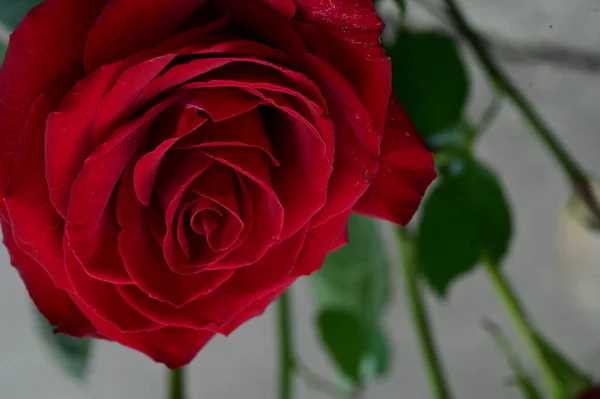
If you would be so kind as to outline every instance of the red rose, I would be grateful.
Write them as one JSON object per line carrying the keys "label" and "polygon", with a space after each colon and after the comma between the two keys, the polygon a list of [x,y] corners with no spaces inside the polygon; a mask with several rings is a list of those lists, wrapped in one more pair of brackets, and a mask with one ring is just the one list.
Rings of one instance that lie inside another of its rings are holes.
{"label": "red rose", "polygon": [[215,333],[228,334],[245,321],[258,315],[296,279],[318,270],[327,254],[345,243],[348,216],[353,211],[403,224],[411,218],[434,174],[432,156],[425,150],[399,105],[393,102],[389,111],[391,68],[378,39],[382,26],[369,0],[47,0],[30,12],[13,35],[0,74],[0,185],[2,225],[5,244],[37,307],[64,334],[101,337],[132,347],[173,368],[187,364]]}

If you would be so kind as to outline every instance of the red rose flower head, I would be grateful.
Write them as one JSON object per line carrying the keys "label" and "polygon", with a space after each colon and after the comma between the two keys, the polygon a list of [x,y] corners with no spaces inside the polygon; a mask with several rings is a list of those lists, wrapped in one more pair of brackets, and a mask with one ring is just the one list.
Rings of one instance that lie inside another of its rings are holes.
{"label": "red rose flower head", "polygon": [[99,337],[129,346],[173,368],[187,364],[216,333],[228,334],[263,310],[298,278],[318,270],[327,254],[345,243],[348,217],[353,211],[403,224],[409,221],[434,176],[433,160],[391,92],[391,66],[378,39],[383,26],[370,0],[46,0],[28,14],[12,36],[0,76],[0,213],[5,245],[37,308],[62,334]]}

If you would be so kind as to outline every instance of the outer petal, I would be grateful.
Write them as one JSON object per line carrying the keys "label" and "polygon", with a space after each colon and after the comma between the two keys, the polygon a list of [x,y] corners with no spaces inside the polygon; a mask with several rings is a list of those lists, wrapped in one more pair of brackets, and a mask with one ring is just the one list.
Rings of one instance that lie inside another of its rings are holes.
{"label": "outer petal", "polygon": [[365,194],[355,206],[354,211],[370,216],[387,220],[397,224],[404,225],[408,223],[417,209],[426,190],[436,176],[433,156],[427,149],[396,98],[391,96],[387,124],[382,143],[381,162],[378,172],[373,183]]}
{"label": "outer petal", "polygon": [[58,326],[57,332],[61,332],[76,336],[97,336],[96,331],[88,319],[80,310],[66,292],[56,287],[43,268],[26,254],[20,250],[13,239],[12,233],[7,223],[0,219],[2,227],[3,241],[10,253],[12,265],[16,268],[25,284],[30,296],[40,312],[46,317],[50,324]]}
{"label": "outer petal", "polygon": [[32,103],[54,77],[64,69],[81,58],[86,34],[108,0],[46,0],[30,12],[12,35],[5,59],[0,71],[0,194],[3,194],[6,175],[13,158],[16,141]]}
{"label": "outer petal", "polygon": [[328,189],[328,200],[326,204],[312,221],[313,226],[317,226],[353,207],[357,200],[365,193],[375,176],[378,167],[380,146],[380,133],[374,123],[373,115],[365,106],[348,80],[338,71],[325,62],[309,54],[307,60],[307,67],[317,83],[321,85],[324,96],[330,104],[334,104],[330,110],[330,115],[335,127],[335,157],[334,166]]}
{"label": "outer petal", "polygon": [[[189,15],[207,0],[200,0],[147,0],[143,1],[135,0],[112,0],[90,31],[85,47],[84,64],[87,71],[93,70],[104,64],[113,62],[140,51],[146,50],[157,45],[176,31]],[[87,1],[79,1],[82,7],[87,6]]]}
{"label": "outer petal", "polygon": [[293,17],[296,12],[296,7],[293,0],[257,0],[263,3],[274,9],[289,19]]}
{"label": "outer petal", "polygon": [[133,309],[121,298],[116,289],[120,286],[94,279],[85,272],[71,250],[65,245],[63,249],[65,253],[65,267],[70,280],[74,286],[71,295],[79,307],[90,318],[94,315],[104,321],[99,323],[95,318],[91,319],[92,323],[99,329],[103,324],[109,324],[118,331],[127,332],[144,332],[156,330],[164,327],[164,325],[153,322]]}
{"label": "outer petal", "polygon": [[196,355],[209,341],[214,335],[212,331],[170,327],[164,327],[153,331],[131,332],[124,333],[98,315],[89,305],[75,297],[76,304],[88,315],[100,334],[107,339],[135,349],[147,355],[156,361],[162,363],[173,369],[184,366],[193,360]]}
{"label": "outer petal", "polygon": [[156,361],[164,364],[168,367],[172,369],[183,367],[192,361],[197,354],[210,340],[214,336],[213,332],[206,330],[196,330],[172,327],[167,327],[160,330],[140,333],[125,334],[117,333],[111,334],[110,338],[115,341],[144,353]]}
{"label": "outer petal", "polygon": [[283,283],[273,290],[260,297],[250,304],[231,321],[220,329],[219,332],[226,335],[230,334],[242,324],[249,320],[262,314],[272,301],[273,301],[295,282],[298,277],[310,274],[321,267],[327,254],[339,247],[340,236],[345,237],[345,228],[348,222],[349,212],[332,219],[321,226],[308,233],[302,249],[297,259],[293,270],[284,283]]}
{"label": "outer petal", "polygon": [[68,247],[74,251],[81,264],[89,275],[104,281],[116,283],[130,283],[131,281],[124,268],[116,249],[118,228],[114,214],[116,208],[113,193],[127,165],[136,153],[149,126],[163,110],[183,96],[179,94],[156,105],[138,119],[129,122],[116,131],[109,141],[98,147],[86,161],[83,168],[71,188],[71,195],[65,229],[68,239]]}
{"label": "outer petal", "polygon": [[347,233],[346,228],[348,224],[348,220],[351,212],[346,212],[333,218],[309,232],[295,267],[291,274],[292,277],[298,277],[308,275],[320,269],[327,255],[334,250],[339,248],[342,244],[347,242]]}
{"label": "outer petal", "polygon": [[77,83],[61,102],[59,111],[51,113],[47,118],[44,137],[45,145],[45,157],[44,155],[47,183],[50,190],[50,198],[58,213],[64,218],[66,217],[72,184],[92,150],[91,139],[88,131],[91,127],[99,102],[116,80],[121,72],[120,66],[115,64],[99,70]]}
{"label": "outer petal", "polygon": [[44,126],[48,114],[54,105],[52,99],[44,93],[34,102],[24,127],[19,137],[18,150],[15,156],[11,172],[7,179],[4,202],[10,221],[15,243],[23,251],[46,270],[55,285],[63,289],[70,289],[70,284],[64,270],[63,264],[62,241],[64,222],[51,204],[45,179],[44,160]]}
{"label": "outer petal", "polygon": [[122,285],[117,288],[125,301],[142,314],[160,323],[175,326],[200,330],[219,330],[231,322],[251,304],[276,290],[286,287],[290,284],[290,275],[302,250],[306,235],[306,228],[295,235],[269,250],[264,257],[252,265],[237,269],[233,277],[214,291],[180,308],[175,308],[167,304],[154,300],[136,286]]}
{"label": "outer petal", "polygon": [[294,30],[285,16],[280,15],[281,7],[285,7],[286,0],[274,0],[262,1],[262,3],[272,3],[277,2],[279,5],[279,10],[273,10],[271,7],[248,0],[220,0],[220,2],[238,23],[250,30],[263,42],[274,46],[284,50],[296,58],[301,59],[306,49],[301,38]]}
{"label": "outer petal", "polygon": [[336,68],[344,73],[353,84],[359,96],[372,114],[378,129],[383,129],[386,113],[387,99],[391,91],[391,63],[386,55],[380,42],[380,36],[384,25],[376,13],[372,0],[294,0],[298,10],[298,15],[305,19],[316,23],[320,28],[322,40],[326,42],[330,51],[328,61]]}

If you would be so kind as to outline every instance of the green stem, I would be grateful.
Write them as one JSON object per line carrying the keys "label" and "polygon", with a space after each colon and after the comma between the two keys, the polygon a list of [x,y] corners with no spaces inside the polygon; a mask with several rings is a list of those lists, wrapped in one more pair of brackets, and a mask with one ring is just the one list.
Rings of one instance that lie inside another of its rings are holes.
{"label": "green stem", "polygon": [[573,188],[575,194],[579,196],[595,217],[600,221],[600,204],[593,192],[587,175],[578,163],[566,150],[555,134],[512,81],[499,67],[491,57],[484,43],[476,32],[470,25],[455,0],[444,0],[448,9],[448,13],[457,29],[470,45],[479,61],[488,75],[499,91],[505,93],[519,109],[531,126],[534,132],[550,151],[567,176]]}
{"label": "green stem", "polygon": [[353,398],[359,389],[349,391],[347,389],[323,378],[311,370],[296,357],[293,360],[293,371],[307,386],[334,398]]}
{"label": "green stem", "polygon": [[536,335],[534,327],[527,317],[523,307],[519,301],[507,278],[500,271],[498,265],[491,261],[485,261],[484,266],[490,281],[503,305],[510,317],[518,333],[528,349],[532,358],[536,365],[544,380],[544,383],[552,399],[560,399],[565,397],[562,386],[551,365],[547,359]]}
{"label": "green stem", "polygon": [[291,399],[292,397],[293,359],[293,355],[294,351],[293,346],[291,326],[291,313],[289,301],[289,294],[285,291],[279,298],[277,302],[278,310],[279,358],[279,399]]}
{"label": "green stem", "polygon": [[403,260],[402,264],[403,268],[406,298],[409,309],[413,319],[413,323],[421,348],[423,358],[433,391],[435,399],[450,399],[451,395],[445,378],[445,374],[440,360],[438,354],[429,322],[427,312],[419,283],[414,256],[413,242],[407,232],[402,229],[398,229],[397,234],[399,238],[399,242],[403,255]]}
{"label": "green stem", "polygon": [[169,370],[168,375],[169,386],[168,388],[169,392],[168,397],[170,399],[186,399],[185,390],[185,369],[183,368],[173,370]]}

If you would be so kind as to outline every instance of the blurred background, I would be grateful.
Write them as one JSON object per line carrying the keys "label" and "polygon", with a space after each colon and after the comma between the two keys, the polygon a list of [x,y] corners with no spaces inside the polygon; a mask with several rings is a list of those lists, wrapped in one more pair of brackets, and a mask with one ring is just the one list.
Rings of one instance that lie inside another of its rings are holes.
{"label": "blurred background", "polygon": [[[505,102],[498,117],[478,145],[477,153],[494,168],[502,180],[512,204],[516,231],[505,268],[534,320],[547,337],[596,377],[600,376],[600,237],[588,232],[567,217],[564,208],[569,192],[561,173],[509,102]],[[566,146],[594,177],[600,177],[600,0],[459,0],[474,25],[489,39],[488,43],[500,63],[559,135]],[[0,254],[0,398],[88,399],[147,399],[163,397],[165,370],[142,355],[114,344],[103,342],[96,343],[88,377],[84,383],[76,383],[55,366],[33,327],[34,316],[26,293],[4,250]],[[494,319],[512,337],[512,329],[486,279],[478,272],[468,276],[452,287],[446,303],[430,296],[431,315],[439,346],[455,396],[461,399],[511,399],[521,397],[507,382],[510,371],[491,338],[481,327],[482,318]],[[249,322],[228,338],[217,337],[200,354],[189,368],[190,399],[270,398],[275,396],[277,352],[273,305],[263,316]],[[402,294],[401,274],[394,270],[394,283],[397,287],[393,305],[387,313],[386,324],[393,350],[390,375],[370,385],[363,397],[371,399],[427,399],[429,392],[419,353]],[[292,289],[297,350],[303,361],[320,374],[335,380],[336,374],[315,336],[313,307],[305,281],[300,281]],[[469,114],[480,115],[492,96],[488,84],[466,49],[462,49],[467,58],[472,80]],[[445,26],[435,15],[439,10],[431,0],[428,8],[410,0],[407,21],[417,27]],[[396,11],[392,0],[379,1],[378,7],[385,19],[393,22]],[[298,399],[327,397],[297,381]]]}

